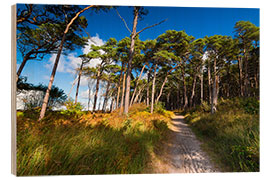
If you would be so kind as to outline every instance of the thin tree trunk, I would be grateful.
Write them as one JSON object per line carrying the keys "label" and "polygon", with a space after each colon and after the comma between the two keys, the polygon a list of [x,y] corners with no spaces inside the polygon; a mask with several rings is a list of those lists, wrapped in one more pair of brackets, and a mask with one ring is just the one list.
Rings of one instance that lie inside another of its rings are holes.
{"label": "thin tree trunk", "polygon": [[72,84],[72,86],[68,94],[67,99],[69,99],[71,93],[73,88],[75,85],[78,78],[78,75],[74,80]]}
{"label": "thin tree trunk", "polygon": [[242,62],[241,57],[238,57],[238,62],[239,74],[239,78],[240,92],[240,96],[243,97],[244,95],[243,80],[242,64]]}
{"label": "thin tree trunk", "polygon": [[24,67],[27,61],[28,61],[29,55],[28,54],[24,56],[22,63],[21,63],[19,68],[17,72],[17,77],[16,82],[17,82]]}
{"label": "thin tree trunk", "polygon": [[125,86],[126,74],[124,73],[123,81],[122,86],[122,93],[120,107],[120,111],[118,112],[122,113],[123,108],[124,104],[125,90]]}
{"label": "thin tree trunk", "polygon": [[214,75],[213,90],[212,95],[213,95],[212,99],[211,108],[211,113],[213,114],[215,113],[217,109],[216,110],[217,102],[217,95],[218,97],[217,92],[218,94],[217,90],[218,90],[217,84],[217,80],[216,65],[216,57],[214,60],[213,70],[214,68]]}
{"label": "thin tree trunk", "polygon": [[209,59],[208,66],[208,82],[209,96],[209,104],[213,103],[212,102],[212,97],[211,84],[212,84],[211,81],[211,72],[210,65],[210,61]]}
{"label": "thin tree trunk", "polygon": [[193,101],[195,94],[196,83],[197,75],[195,74],[193,78],[192,92],[191,94],[190,101],[190,107],[194,106],[193,105]]}
{"label": "thin tree trunk", "polygon": [[115,103],[115,97],[113,95],[111,102],[110,108],[110,112],[114,111],[113,110],[113,107]]}
{"label": "thin tree trunk", "polygon": [[144,89],[145,85],[142,86],[144,87],[139,88],[139,91],[136,96],[134,100],[134,103],[137,103],[138,101],[138,99],[141,93]]}
{"label": "thin tree trunk", "polygon": [[94,97],[93,112],[96,110],[96,106],[98,95],[99,88],[100,78],[100,71],[99,69],[97,76],[96,89]]}
{"label": "thin tree trunk", "polygon": [[200,86],[201,89],[201,105],[203,102],[203,65],[201,69],[201,74],[200,78],[201,84],[200,83],[201,87]]}
{"label": "thin tree trunk", "polygon": [[184,97],[184,109],[186,109],[188,104],[187,91],[185,80],[185,71],[183,65],[181,69],[182,71],[182,75],[183,83]]}
{"label": "thin tree trunk", "polygon": [[148,70],[147,79],[147,92],[146,97],[147,95],[146,99],[146,103],[147,107],[149,107],[150,101],[150,94],[149,90],[150,86],[150,70]]}
{"label": "thin tree trunk", "polygon": [[133,60],[135,44],[136,30],[140,7],[134,7],[134,13],[133,26],[131,36],[131,42],[129,54],[128,64],[126,82],[126,88],[125,99],[124,110],[124,114],[126,114],[128,113],[130,92],[130,86],[131,76],[132,60]]}
{"label": "thin tree trunk", "polygon": [[90,88],[91,90],[90,86],[91,84],[90,83],[90,79],[88,82],[88,110],[89,112],[90,104],[90,99],[91,91]]}
{"label": "thin tree trunk", "polygon": [[120,86],[123,77],[123,73],[124,65],[122,62],[122,66],[120,76],[118,83],[117,95],[116,102],[116,108],[120,107],[119,106],[119,102],[121,89],[121,84]]}
{"label": "thin tree trunk", "polygon": [[145,63],[141,70],[140,74],[136,82],[136,83],[132,97],[130,103],[130,107],[132,105],[135,97],[136,92],[139,82],[139,81],[141,78],[143,72],[145,68],[146,64]]}
{"label": "thin tree trunk", "polygon": [[154,102],[155,88],[156,73],[157,68],[157,64],[155,64],[154,73],[152,85],[152,89],[151,100],[151,111],[149,112],[153,113],[154,107]]}
{"label": "thin tree trunk", "polygon": [[79,72],[78,76],[78,80],[77,85],[75,99],[75,104],[77,104],[78,95],[79,91],[80,81],[82,72],[83,64],[84,64],[83,61],[82,59],[82,61]]}
{"label": "thin tree trunk", "polygon": [[66,35],[68,32],[69,28],[78,17],[78,16],[86,10],[94,6],[95,5],[90,5],[77,13],[71,20],[67,26],[65,30],[59,47],[55,61],[53,69],[51,75],[50,79],[43,102],[42,107],[40,112],[39,121],[40,121],[44,118],[48,102],[49,98],[50,90],[51,90],[55,75],[59,61],[63,47],[64,42],[66,37]]}
{"label": "thin tree trunk", "polygon": [[171,91],[169,91],[166,98],[166,108],[167,110],[171,110],[170,106],[169,108],[170,104],[170,97]]}
{"label": "thin tree trunk", "polygon": [[110,85],[110,81],[107,82],[106,92],[105,96],[102,110],[103,110],[104,113],[106,110],[107,101],[108,97],[107,99]]}

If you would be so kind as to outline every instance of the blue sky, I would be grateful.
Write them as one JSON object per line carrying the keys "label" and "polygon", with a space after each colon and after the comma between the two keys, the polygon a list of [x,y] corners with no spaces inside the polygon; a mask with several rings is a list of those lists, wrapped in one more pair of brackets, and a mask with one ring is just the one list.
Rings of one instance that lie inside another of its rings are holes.
{"label": "blue sky", "polygon": [[[259,21],[259,9],[235,8],[198,8],[176,7],[145,7],[148,11],[148,15],[138,22],[137,30],[140,30],[145,27],[161,21],[161,20],[168,19],[167,21],[160,25],[147,30],[140,34],[140,40],[154,39],[167,30],[184,30],[189,35],[193,35],[196,39],[206,36],[211,36],[216,34],[233,36],[234,26],[236,22],[242,20],[251,22],[257,26],[260,26]],[[82,14],[88,19],[88,26],[86,30],[93,37],[102,44],[111,37],[121,40],[122,39],[129,35],[129,34],[122,21],[114,10],[112,10],[106,13],[104,12],[96,13],[87,11]],[[76,57],[88,48],[81,49],[78,49],[61,58],[58,70],[56,74],[54,84],[65,91],[68,94],[75,76],[71,71],[75,68],[79,61]],[[22,73],[22,76],[28,76],[28,82],[35,84],[42,83],[47,85],[49,80],[48,79],[51,73],[54,56],[49,55],[42,61],[34,61],[32,60],[27,63]],[[117,9],[121,15],[126,21],[130,29],[132,29],[132,22],[133,18],[132,13],[132,8],[121,6]],[[87,89],[87,84],[81,83],[79,101],[86,102],[86,100],[82,98]],[[75,94],[75,87],[70,96],[74,98]],[[20,63],[20,57],[18,57],[18,66]]]}

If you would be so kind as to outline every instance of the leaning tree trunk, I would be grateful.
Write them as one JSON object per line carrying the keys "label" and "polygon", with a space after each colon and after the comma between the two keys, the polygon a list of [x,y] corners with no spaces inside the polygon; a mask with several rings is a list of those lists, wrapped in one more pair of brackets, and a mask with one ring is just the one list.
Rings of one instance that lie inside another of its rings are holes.
{"label": "leaning tree trunk", "polygon": [[82,73],[83,64],[83,60],[82,62],[79,70],[78,79],[76,91],[75,100],[75,104],[77,104],[78,95],[79,91],[80,81]]}
{"label": "leaning tree trunk", "polygon": [[130,102],[130,107],[132,105],[135,97],[136,92],[139,82],[139,81],[141,78],[143,72],[145,68],[146,64],[145,64],[142,68],[139,76],[136,82],[133,94]]}
{"label": "leaning tree trunk", "polygon": [[137,103],[141,93],[144,89],[145,85],[143,85],[139,90],[139,91],[136,96],[134,100],[134,103]]}
{"label": "leaning tree trunk", "polygon": [[131,35],[131,43],[129,53],[128,66],[127,70],[126,85],[125,102],[124,107],[124,114],[127,114],[128,112],[130,97],[130,88],[131,74],[132,64],[134,53],[135,45],[136,29],[138,20],[139,12],[140,7],[134,7],[134,12],[133,27]]}
{"label": "leaning tree trunk", "polygon": [[73,23],[78,17],[78,16],[86,10],[94,6],[95,5],[90,5],[77,13],[71,20],[67,26],[65,30],[59,47],[55,61],[53,69],[51,75],[50,79],[43,102],[39,118],[39,122],[40,121],[44,118],[48,102],[49,98],[49,95],[51,90],[55,75],[59,61],[63,47],[65,41],[66,35],[67,34],[70,27]]}
{"label": "leaning tree trunk", "polygon": [[111,102],[110,108],[110,112],[114,111],[113,110],[113,108],[115,101],[115,97],[113,95]]}
{"label": "leaning tree trunk", "polygon": [[151,111],[149,112],[153,113],[154,107],[154,102],[155,88],[156,73],[157,68],[157,64],[156,64],[154,69],[154,73],[152,85],[152,89],[151,100]]}
{"label": "leaning tree trunk", "polygon": [[21,64],[20,65],[20,66],[17,72],[17,77],[16,82],[17,82],[24,67],[29,58],[30,54],[29,53],[25,55]]}

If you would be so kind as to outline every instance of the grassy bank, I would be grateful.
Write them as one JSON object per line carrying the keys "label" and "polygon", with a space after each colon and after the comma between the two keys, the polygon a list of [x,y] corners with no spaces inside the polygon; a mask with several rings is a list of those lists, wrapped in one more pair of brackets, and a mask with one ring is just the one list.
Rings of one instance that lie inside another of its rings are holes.
{"label": "grassy bank", "polygon": [[120,116],[118,111],[108,114],[97,113],[93,114],[85,112],[73,112],[69,111],[55,112],[48,112],[46,118],[41,122],[37,122],[38,115],[38,110],[33,110],[17,113],[17,173],[19,176],[30,175],[53,175],[84,174],[117,174],[142,173],[148,162],[155,145],[163,138],[167,131],[170,120],[171,113],[166,111],[155,112],[153,115],[148,112],[146,107],[142,105],[136,105],[131,108],[128,117],[124,116]]}
{"label": "grassy bank", "polygon": [[218,107],[218,111],[214,114],[210,114],[210,107],[206,104],[186,112],[186,119],[196,133],[204,143],[204,147],[222,168],[225,171],[242,172],[259,171],[259,102],[255,99],[250,98],[242,99],[236,98],[238,99],[224,100],[220,100]]}

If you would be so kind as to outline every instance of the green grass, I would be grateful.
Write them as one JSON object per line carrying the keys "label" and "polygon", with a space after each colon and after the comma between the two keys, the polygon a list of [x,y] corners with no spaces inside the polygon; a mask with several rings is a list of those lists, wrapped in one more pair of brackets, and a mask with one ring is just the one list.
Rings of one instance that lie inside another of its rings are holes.
{"label": "green grass", "polygon": [[[75,115],[71,116],[58,112],[49,112],[43,122],[37,122],[38,112],[34,110],[25,112],[19,112],[17,124],[18,128],[17,137],[17,176],[45,175],[68,175],[72,174],[76,175],[91,174],[131,174],[143,173],[150,158],[150,154],[159,141],[163,138],[168,128],[169,119],[163,115],[155,114],[152,119],[146,117],[143,108],[132,115],[128,118],[118,117],[118,113],[93,115],[89,113],[85,113],[79,116]],[[160,117],[161,120],[154,119]]]}
{"label": "green grass", "polygon": [[239,99],[235,98],[230,100],[221,100],[218,106],[218,110],[214,115],[209,112],[210,108],[205,104],[202,106],[189,111],[186,115],[186,119],[192,127],[195,132],[200,138],[204,142],[204,146],[216,162],[222,167],[224,171],[243,172],[255,172],[259,171],[259,102],[255,99],[247,98],[249,99]]}

